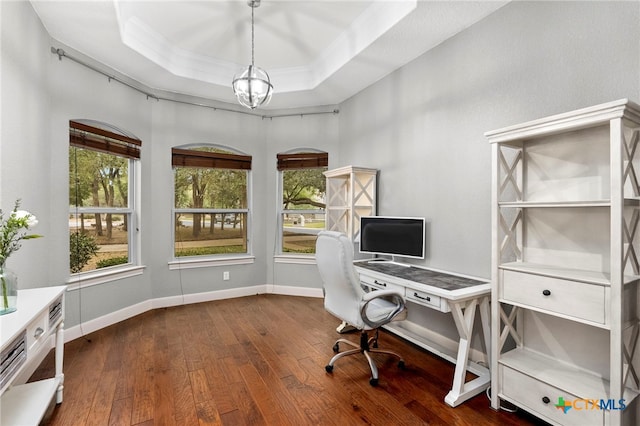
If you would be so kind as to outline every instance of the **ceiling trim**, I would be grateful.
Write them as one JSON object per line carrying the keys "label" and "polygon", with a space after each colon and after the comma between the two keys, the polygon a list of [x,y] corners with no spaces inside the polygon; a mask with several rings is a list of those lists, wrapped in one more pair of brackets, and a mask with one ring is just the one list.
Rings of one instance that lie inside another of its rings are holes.
{"label": "ceiling trim", "polygon": [[[267,119],[280,118],[296,116],[302,117],[312,115],[322,115],[331,114],[336,115],[340,113],[339,108],[334,108],[330,110],[306,111],[291,113],[269,114],[261,114],[245,109],[233,109],[220,106],[180,99],[182,97],[188,98],[191,96],[178,94],[178,98],[172,98],[154,94],[126,81],[126,80],[115,75],[107,73],[79,58],[68,54],[63,49],[52,46],[50,49],[51,53],[57,55],[60,61],[63,57],[72,61],[108,78],[109,82],[115,81],[146,96],[147,100],[152,99],[156,101],[166,101],[210,109],[242,114]],[[206,101],[221,102],[213,99],[202,99]]]}
{"label": "ceiling trim", "polygon": [[[282,93],[312,90],[324,82],[412,12],[417,7],[417,0],[403,0],[390,2],[374,2],[324,50],[307,66],[268,69],[272,82],[277,88],[278,93]],[[247,65],[220,60],[177,47],[134,14],[134,9],[128,6],[126,1],[114,0],[115,11],[122,42],[127,46],[171,73],[177,76],[223,86],[230,85],[234,74]]]}

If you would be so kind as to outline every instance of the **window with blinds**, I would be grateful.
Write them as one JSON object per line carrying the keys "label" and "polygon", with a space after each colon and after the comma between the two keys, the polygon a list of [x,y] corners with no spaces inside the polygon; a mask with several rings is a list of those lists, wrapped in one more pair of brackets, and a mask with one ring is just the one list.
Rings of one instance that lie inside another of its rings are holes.
{"label": "window with blinds", "polygon": [[173,147],[171,161],[174,172],[174,258],[193,257],[229,256],[251,253],[248,236],[249,222],[251,156],[237,153],[228,148],[214,145],[205,145],[194,147]]}
{"label": "window with blinds", "polygon": [[328,153],[309,151],[304,150],[277,154],[277,169],[279,173],[279,221],[280,227],[278,246],[280,255],[315,255],[315,244],[318,232],[325,229],[325,205],[326,179],[323,173],[328,168]]}
{"label": "window with blinds", "polygon": [[135,254],[135,204],[134,196],[136,192],[135,163],[139,161],[142,142],[131,134],[106,123],[90,120],[70,120],[69,125],[69,227],[70,249],[70,273],[75,274],[84,273],[106,268],[115,268],[138,263]]}

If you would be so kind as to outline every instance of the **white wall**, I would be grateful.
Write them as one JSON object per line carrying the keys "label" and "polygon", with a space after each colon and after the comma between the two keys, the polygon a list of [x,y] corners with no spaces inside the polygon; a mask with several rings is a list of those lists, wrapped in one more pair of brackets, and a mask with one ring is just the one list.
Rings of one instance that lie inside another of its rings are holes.
{"label": "white wall", "polygon": [[[22,199],[21,208],[28,210],[40,220],[40,225],[33,231],[45,235],[50,235],[53,229],[50,218],[52,213],[49,198],[52,168],[49,160],[53,148],[49,143],[49,120],[51,108],[47,71],[48,56],[41,54],[48,49],[49,43],[47,35],[42,29],[39,21],[29,6],[11,3],[0,5],[0,115],[0,207],[6,215],[12,210],[16,199]],[[49,270],[55,261],[50,256],[53,241],[44,238],[25,242],[25,247],[12,255],[6,265],[19,273],[19,285],[45,286],[51,284]],[[23,35],[24,39],[16,39],[15,34]]]}
{"label": "white wall", "polygon": [[[145,96],[67,59],[60,60],[48,50],[55,42],[48,37],[28,2],[0,2],[2,31],[0,69],[1,89],[0,206],[8,210],[16,197],[41,220],[37,230],[46,238],[30,241],[9,262],[19,274],[22,288],[65,283],[68,278],[67,191],[68,119],[93,118],[127,129],[143,140],[141,211],[142,261],[146,268],[143,275],[68,293],[67,326],[72,326],[156,298],[266,284],[319,288],[320,282],[314,265],[273,264],[276,215],[276,185],[275,154],[299,147],[312,147],[329,152],[331,168],[350,164],[379,168],[379,210],[380,214],[425,216],[429,221],[429,248],[425,265],[489,278],[490,262],[489,146],[482,135],[486,130],[623,97],[640,100],[640,4],[636,2],[513,2],[340,105],[340,114],[266,119],[163,101],[147,100]],[[256,262],[251,265],[229,267],[232,279],[223,283],[221,267],[169,271],[167,264],[171,256],[170,211],[172,201],[170,147],[195,142],[226,144],[253,156],[253,190],[254,228],[251,236]],[[427,7],[429,2],[419,2],[417,7]]]}
{"label": "white wall", "polygon": [[152,275],[154,297],[164,297],[184,293],[200,293],[224,288],[264,284],[265,262],[263,250],[264,242],[264,232],[259,224],[252,223],[252,243],[256,252],[256,263],[224,268],[230,272],[230,281],[222,283],[222,268],[205,268],[169,271],[167,262],[173,257],[171,226],[171,210],[173,206],[173,177],[171,165],[171,147],[187,144],[203,144],[210,143],[228,146],[252,156],[253,209],[264,212],[266,195],[264,188],[264,167],[265,139],[261,130],[261,118],[163,101],[153,103],[153,133],[150,139],[152,147],[149,157],[142,164],[150,169],[150,186],[145,205],[150,207],[149,221],[145,223],[145,235],[151,239],[144,261]]}
{"label": "white wall", "polygon": [[[627,97],[640,102],[640,2],[513,2],[342,104],[340,118],[340,166],[352,163],[380,169],[378,214],[425,216],[429,222],[427,259],[423,263],[432,267],[490,278],[490,147],[483,135],[487,131],[553,114]],[[428,2],[419,2],[417,7],[428,7]]]}
{"label": "white wall", "polygon": [[[490,279],[491,244],[490,201],[490,147],[483,135],[486,131],[546,116],[621,98],[640,101],[640,2],[513,2],[341,104],[339,165],[355,164],[379,169],[378,214],[420,216],[427,217],[428,248],[426,261],[413,262],[436,268]],[[412,315],[453,339],[456,335],[453,320],[411,304]],[[428,2],[419,2],[417,7],[428,7]]]}

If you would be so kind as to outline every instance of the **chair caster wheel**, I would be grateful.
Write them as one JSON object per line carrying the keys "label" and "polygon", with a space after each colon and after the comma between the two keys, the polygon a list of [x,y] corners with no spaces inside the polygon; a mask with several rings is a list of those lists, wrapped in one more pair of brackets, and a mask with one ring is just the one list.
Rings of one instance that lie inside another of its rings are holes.
{"label": "chair caster wheel", "polygon": [[339,351],[339,345],[337,342],[333,347],[333,349],[334,353],[338,353]]}
{"label": "chair caster wheel", "polygon": [[404,371],[405,367],[405,363],[404,360],[400,360],[398,363],[398,368],[403,369]]}
{"label": "chair caster wheel", "polygon": [[376,378],[370,378],[369,382],[371,386],[376,387],[378,384],[378,379]]}
{"label": "chair caster wheel", "polygon": [[326,364],[325,369],[327,373],[332,373],[333,369],[333,366],[331,365],[327,365]]}

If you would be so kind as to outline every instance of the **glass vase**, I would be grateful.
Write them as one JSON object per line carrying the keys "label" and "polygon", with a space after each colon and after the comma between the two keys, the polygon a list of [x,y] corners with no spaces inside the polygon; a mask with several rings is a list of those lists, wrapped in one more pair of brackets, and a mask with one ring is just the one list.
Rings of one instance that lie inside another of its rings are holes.
{"label": "glass vase", "polygon": [[17,275],[11,270],[6,268],[5,265],[0,265],[0,282],[1,286],[0,293],[0,315],[8,314],[17,310]]}

